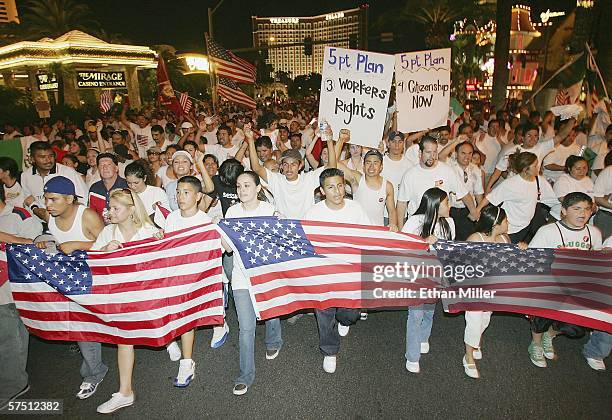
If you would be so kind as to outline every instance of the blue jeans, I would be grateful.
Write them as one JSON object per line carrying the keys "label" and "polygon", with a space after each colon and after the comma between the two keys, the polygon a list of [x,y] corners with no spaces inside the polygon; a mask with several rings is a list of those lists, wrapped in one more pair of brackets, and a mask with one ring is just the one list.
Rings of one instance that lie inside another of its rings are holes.
{"label": "blue jeans", "polygon": [[585,357],[600,360],[602,360],[609,356],[612,350],[612,334],[607,333],[602,331],[593,331],[589,340],[584,346],[582,352]]}
{"label": "blue jeans", "polygon": [[[254,344],[256,328],[256,315],[252,303],[249,291],[245,289],[233,290],[234,302],[238,317],[239,327],[240,376],[235,380],[235,384],[244,384],[249,386],[253,383],[255,376]],[[281,335],[281,324],[279,318],[276,318],[265,321],[266,331],[265,341],[266,349],[271,350],[281,349],[283,343]]]}
{"label": "blue jeans", "polygon": [[406,326],[406,351],[405,356],[408,362],[418,362],[420,359],[420,344],[428,341],[431,333],[436,303],[424,304],[418,306],[410,307]]}

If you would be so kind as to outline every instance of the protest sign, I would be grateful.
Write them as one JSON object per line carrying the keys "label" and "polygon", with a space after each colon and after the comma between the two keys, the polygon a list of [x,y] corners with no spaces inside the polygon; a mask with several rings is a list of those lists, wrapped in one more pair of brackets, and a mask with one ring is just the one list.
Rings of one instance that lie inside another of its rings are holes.
{"label": "protest sign", "polygon": [[396,99],[398,111],[397,120],[398,131],[411,132],[446,125],[449,111],[450,97],[451,49],[442,49],[396,54],[395,61]]}
{"label": "protest sign", "polygon": [[394,56],[390,55],[332,47],[326,47],[323,63],[323,69],[319,109],[319,121],[326,120],[331,126],[336,138],[340,130],[344,128],[351,130],[351,143],[377,148],[382,136],[393,73]]}

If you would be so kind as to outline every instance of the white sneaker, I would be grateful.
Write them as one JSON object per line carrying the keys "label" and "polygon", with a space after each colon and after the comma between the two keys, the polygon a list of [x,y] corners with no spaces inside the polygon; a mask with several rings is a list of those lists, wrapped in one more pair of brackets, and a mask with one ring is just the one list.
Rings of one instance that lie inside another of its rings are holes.
{"label": "white sneaker", "polygon": [[338,332],[341,337],[344,337],[348,335],[350,327],[349,326],[345,326],[340,323],[338,323]]}
{"label": "white sneaker", "polygon": [[176,361],[180,360],[182,355],[181,350],[177,342],[173,341],[165,347],[169,355],[171,361]]}
{"label": "white sneaker", "polygon": [[409,372],[414,373],[420,373],[420,367],[419,362],[414,362],[406,361],[406,368]]}
{"label": "white sneaker", "polygon": [[606,367],[604,361],[600,359],[588,358],[587,356],[586,360],[588,364],[592,369],[600,371],[605,371]]}
{"label": "white sneaker", "polygon": [[119,409],[133,405],[134,401],[134,394],[129,396],[125,396],[119,392],[113,393],[111,399],[97,407],[97,412],[104,414],[109,414],[114,412]]}
{"label": "white sneaker", "polygon": [[325,356],[324,359],[323,363],[323,367],[324,371],[331,374],[335,373],[336,369],[336,356]]}
{"label": "white sneaker", "polygon": [[420,352],[421,354],[425,354],[429,353],[430,347],[429,343],[427,342],[423,342],[421,343],[420,344]]}
{"label": "white sneaker", "polygon": [[213,333],[210,344],[211,348],[219,348],[225,343],[227,338],[229,334],[229,326],[224,322],[223,326],[219,326],[213,327]]}
{"label": "white sneaker", "polygon": [[475,348],[472,353],[473,359],[476,360],[481,360],[482,358],[482,352],[481,348]]}
{"label": "white sneaker", "polygon": [[181,359],[180,361],[178,376],[174,379],[173,383],[175,387],[183,388],[188,386],[195,377],[195,362],[191,359]]}

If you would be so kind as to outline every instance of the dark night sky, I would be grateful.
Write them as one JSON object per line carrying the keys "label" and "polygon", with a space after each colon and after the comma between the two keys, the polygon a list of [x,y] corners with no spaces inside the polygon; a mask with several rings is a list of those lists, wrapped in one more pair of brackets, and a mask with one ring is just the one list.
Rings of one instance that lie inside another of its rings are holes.
{"label": "dark night sky", "polygon": [[[207,28],[207,6],[216,4],[218,0],[90,0],[82,2],[88,4],[94,12],[97,19],[109,33],[117,32],[122,34],[135,43],[143,45],[168,44],[173,45],[180,50],[201,50],[204,44],[203,35]],[[253,15],[264,16],[307,16],[356,7],[363,1],[349,0],[225,0],[214,16],[215,37],[225,46],[229,48],[252,47],[251,21],[249,17]],[[532,19],[536,20],[535,14],[540,14],[538,9],[567,10],[575,4],[575,0],[527,0],[523,3],[532,3],[533,8]],[[389,8],[404,4],[406,0],[370,0],[370,22],[374,21],[376,17]],[[415,40],[416,49],[423,40]]]}

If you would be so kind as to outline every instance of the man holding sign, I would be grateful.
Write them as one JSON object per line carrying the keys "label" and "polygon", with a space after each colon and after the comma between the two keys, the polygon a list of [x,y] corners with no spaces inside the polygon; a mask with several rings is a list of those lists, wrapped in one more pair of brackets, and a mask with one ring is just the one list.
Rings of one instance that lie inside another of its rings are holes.
{"label": "man holding sign", "polygon": [[319,109],[319,120],[326,120],[333,127],[345,127],[353,133],[352,143],[373,148],[377,148],[381,138],[386,115],[384,111],[387,107],[394,69],[393,64],[393,56],[390,55],[332,47],[325,47]]}
{"label": "man holding sign", "polygon": [[412,132],[434,127],[446,126],[450,101],[451,48],[443,49],[396,54],[395,61],[396,96],[398,111],[398,130],[405,132]]}

